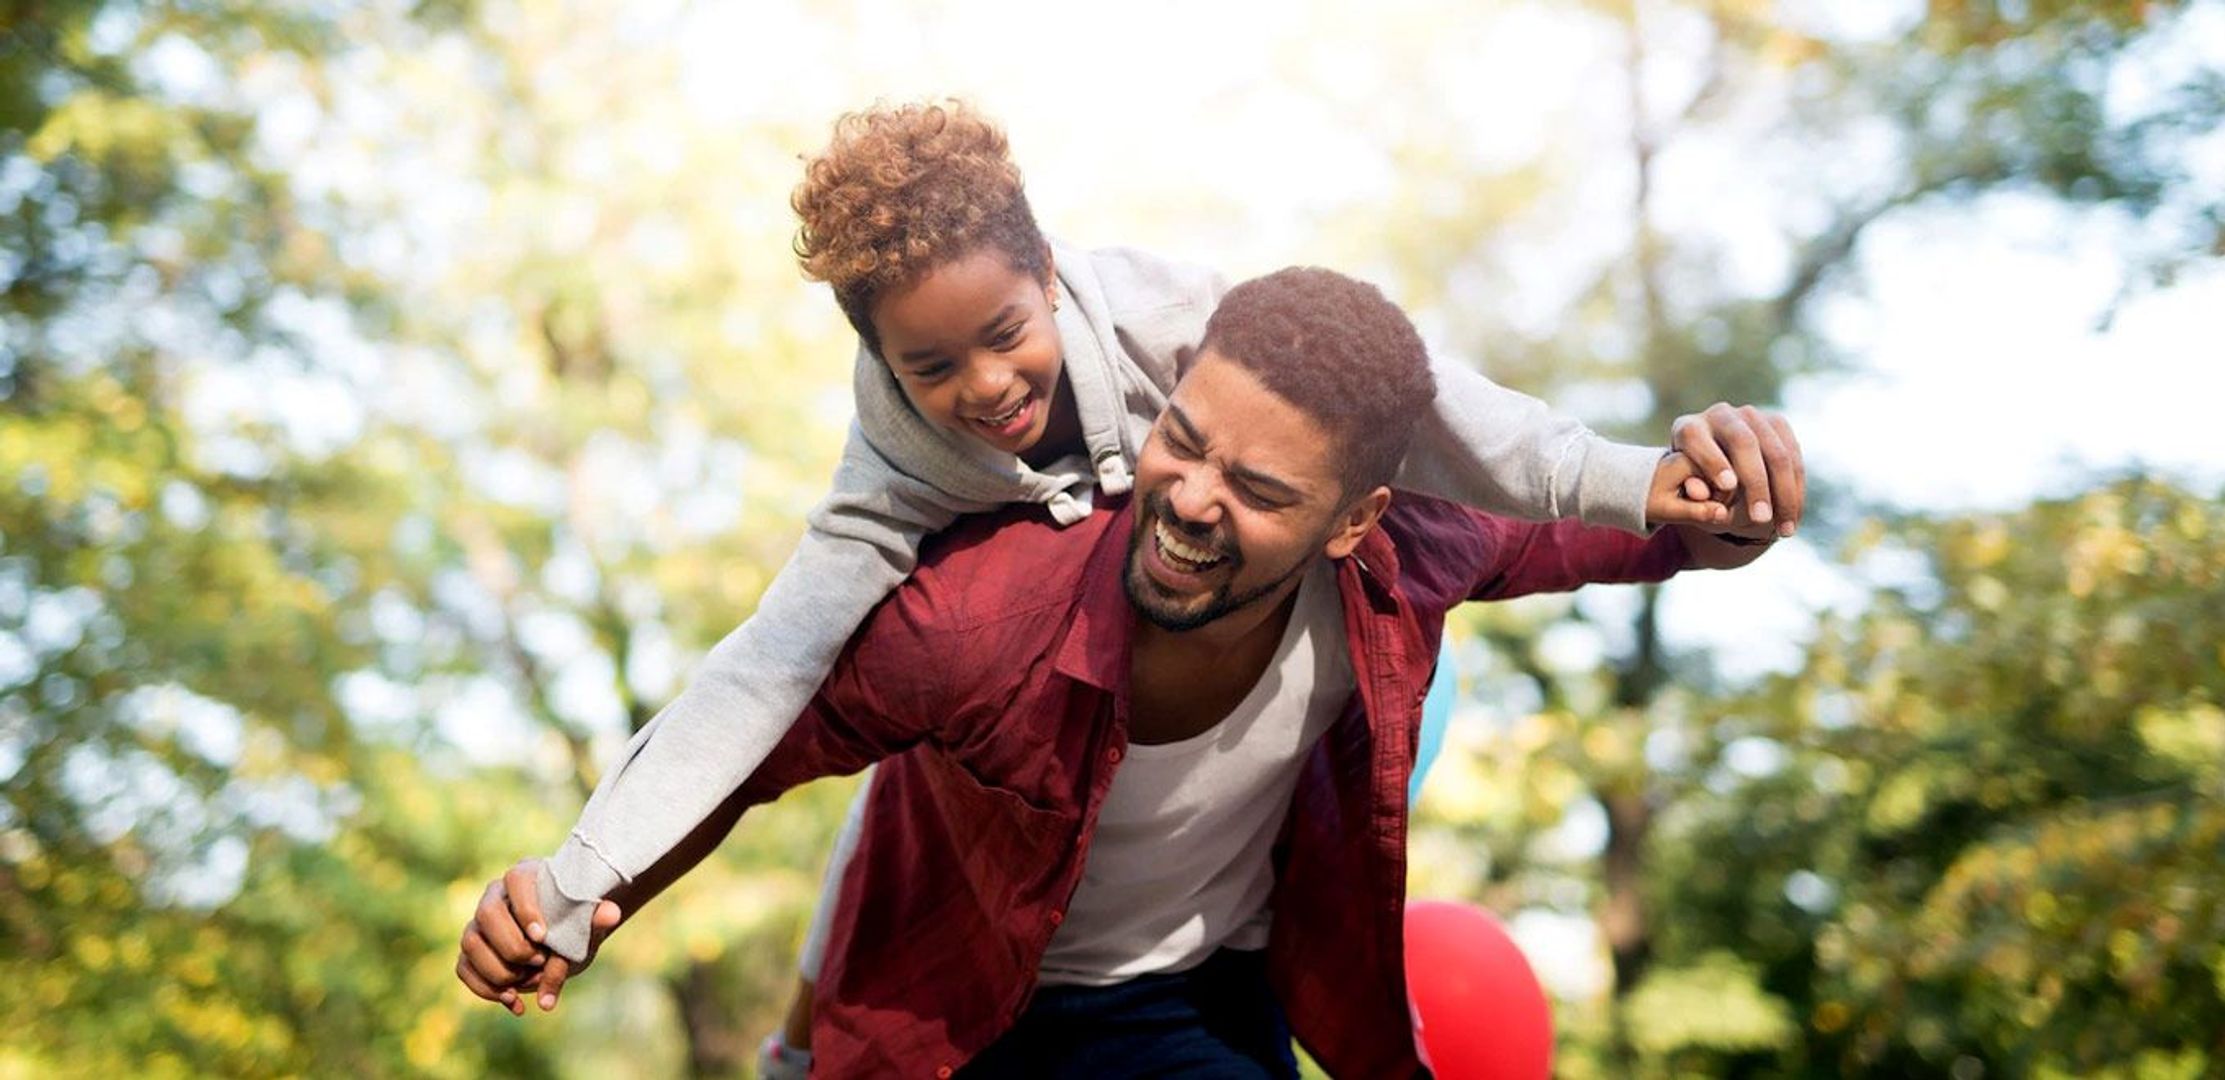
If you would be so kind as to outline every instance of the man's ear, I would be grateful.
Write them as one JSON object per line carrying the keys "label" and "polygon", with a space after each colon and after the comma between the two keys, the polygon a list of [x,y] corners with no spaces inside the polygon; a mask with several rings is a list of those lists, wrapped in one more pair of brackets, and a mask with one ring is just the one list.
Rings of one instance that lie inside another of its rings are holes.
{"label": "man's ear", "polygon": [[1375,526],[1391,502],[1391,490],[1386,486],[1379,486],[1354,500],[1342,511],[1325,544],[1324,553],[1329,558],[1341,558],[1349,555]]}

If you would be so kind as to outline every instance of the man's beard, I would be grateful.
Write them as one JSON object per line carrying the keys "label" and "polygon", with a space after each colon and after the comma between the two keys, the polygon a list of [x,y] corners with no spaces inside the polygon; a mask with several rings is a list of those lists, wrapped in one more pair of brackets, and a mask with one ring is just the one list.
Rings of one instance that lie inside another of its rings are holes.
{"label": "man's beard", "polygon": [[1233,593],[1230,588],[1246,563],[1240,553],[1229,552],[1226,580],[1206,596],[1205,603],[1194,610],[1173,604],[1143,564],[1143,545],[1157,542],[1151,535],[1151,520],[1167,521],[1169,529],[1179,535],[1188,535],[1172,523],[1177,520],[1162,494],[1146,494],[1143,499],[1151,513],[1136,515],[1124,578],[1125,590],[1132,605],[1144,618],[1160,629],[1178,633],[1198,629],[1249,605],[1276,591],[1311,565],[1312,556],[1328,538],[1327,527],[1305,545],[1292,565],[1262,584]]}

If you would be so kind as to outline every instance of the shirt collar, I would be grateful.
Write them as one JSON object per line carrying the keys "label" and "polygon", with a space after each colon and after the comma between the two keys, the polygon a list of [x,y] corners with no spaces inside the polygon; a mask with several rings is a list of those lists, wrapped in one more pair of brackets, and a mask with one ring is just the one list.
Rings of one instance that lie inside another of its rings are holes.
{"label": "shirt collar", "polygon": [[1132,503],[1124,498],[1107,498],[1100,511],[1112,514],[1089,555],[1080,582],[1080,591],[1073,618],[1055,657],[1055,669],[1067,677],[1125,696],[1131,659],[1134,611],[1123,584],[1134,517]]}

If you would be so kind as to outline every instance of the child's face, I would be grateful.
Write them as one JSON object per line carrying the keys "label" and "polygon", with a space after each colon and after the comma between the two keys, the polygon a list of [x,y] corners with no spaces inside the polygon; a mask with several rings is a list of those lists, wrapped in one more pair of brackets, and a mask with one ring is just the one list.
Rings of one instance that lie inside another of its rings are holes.
{"label": "child's face", "polygon": [[916,410],[931,422],[1010,454],[1023,454],[1041,441],[1059,394],[1063,352],[1053,313],[1054,285],[1014,269],[1000,252],[988,247],[931,270],[917,282],[876,299],[870,312],[883,357]]}

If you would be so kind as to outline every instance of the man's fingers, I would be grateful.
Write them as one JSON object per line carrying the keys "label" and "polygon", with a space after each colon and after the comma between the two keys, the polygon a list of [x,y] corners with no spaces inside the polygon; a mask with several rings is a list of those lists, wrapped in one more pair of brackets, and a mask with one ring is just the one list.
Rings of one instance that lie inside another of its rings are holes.
{"label": "man's fingers", "polygon": [[474,923],[492,949],[511,965],[537,965],[545,959],[545,953],[527,938],[522,924],[514,918],[508,899],[506,880],[497,880],[488,886],[474,915]]}
{"label": "man's fingers", "polygon": [[1770,415],[1755,410],[1752,426],[1766,467],[1772,511],[1780,527],[1796,521],[1801,498],[1793,468],[1793,454],[1783,441]]}
{"label": "man's fingers", "polygon": [[1727,493],[1736,486],[1736,477],[1730,461],[1719,442],[1718,434],[1711,426],[1719,411],[1724,414],[1731,413],[1729,405],[1718,403],[1699,416],[1680,417],[1672,426],[1672,441],[1675,448],[1687,456],[1701,476],[1709,479],[1719,492]]}
{"label": "man's fingers", "polygon": [[1789,459],[1790,495],[1789,501],[1783,496],[1779,496],[1780,535],[1790,536],[1804,513],[1805,491],[1805,474],[1804,455],[1790,422],[1782,414],[1769,414],[1768,419],[1771,427],[1786,450]]}
{"label": "man's fingers", "polygon": [[1759,413],[1750,406],[1735,409],[1719,403],[1708,410],[1710,425],[1717,440],[1728,453],[1738,486],[1742,488],[1748,515],[1754,522],[1765,523],[1773,519],[1767,468],[1754,427]]}
{"label": "man's fingers", "polygon": [[513,866],[504,876],[502,883],[506,892],[509,910],[516,923],[532,943],[539,944],[545,941],[545,925],[538,901],[538,880],[539,860],[524,860]]}

